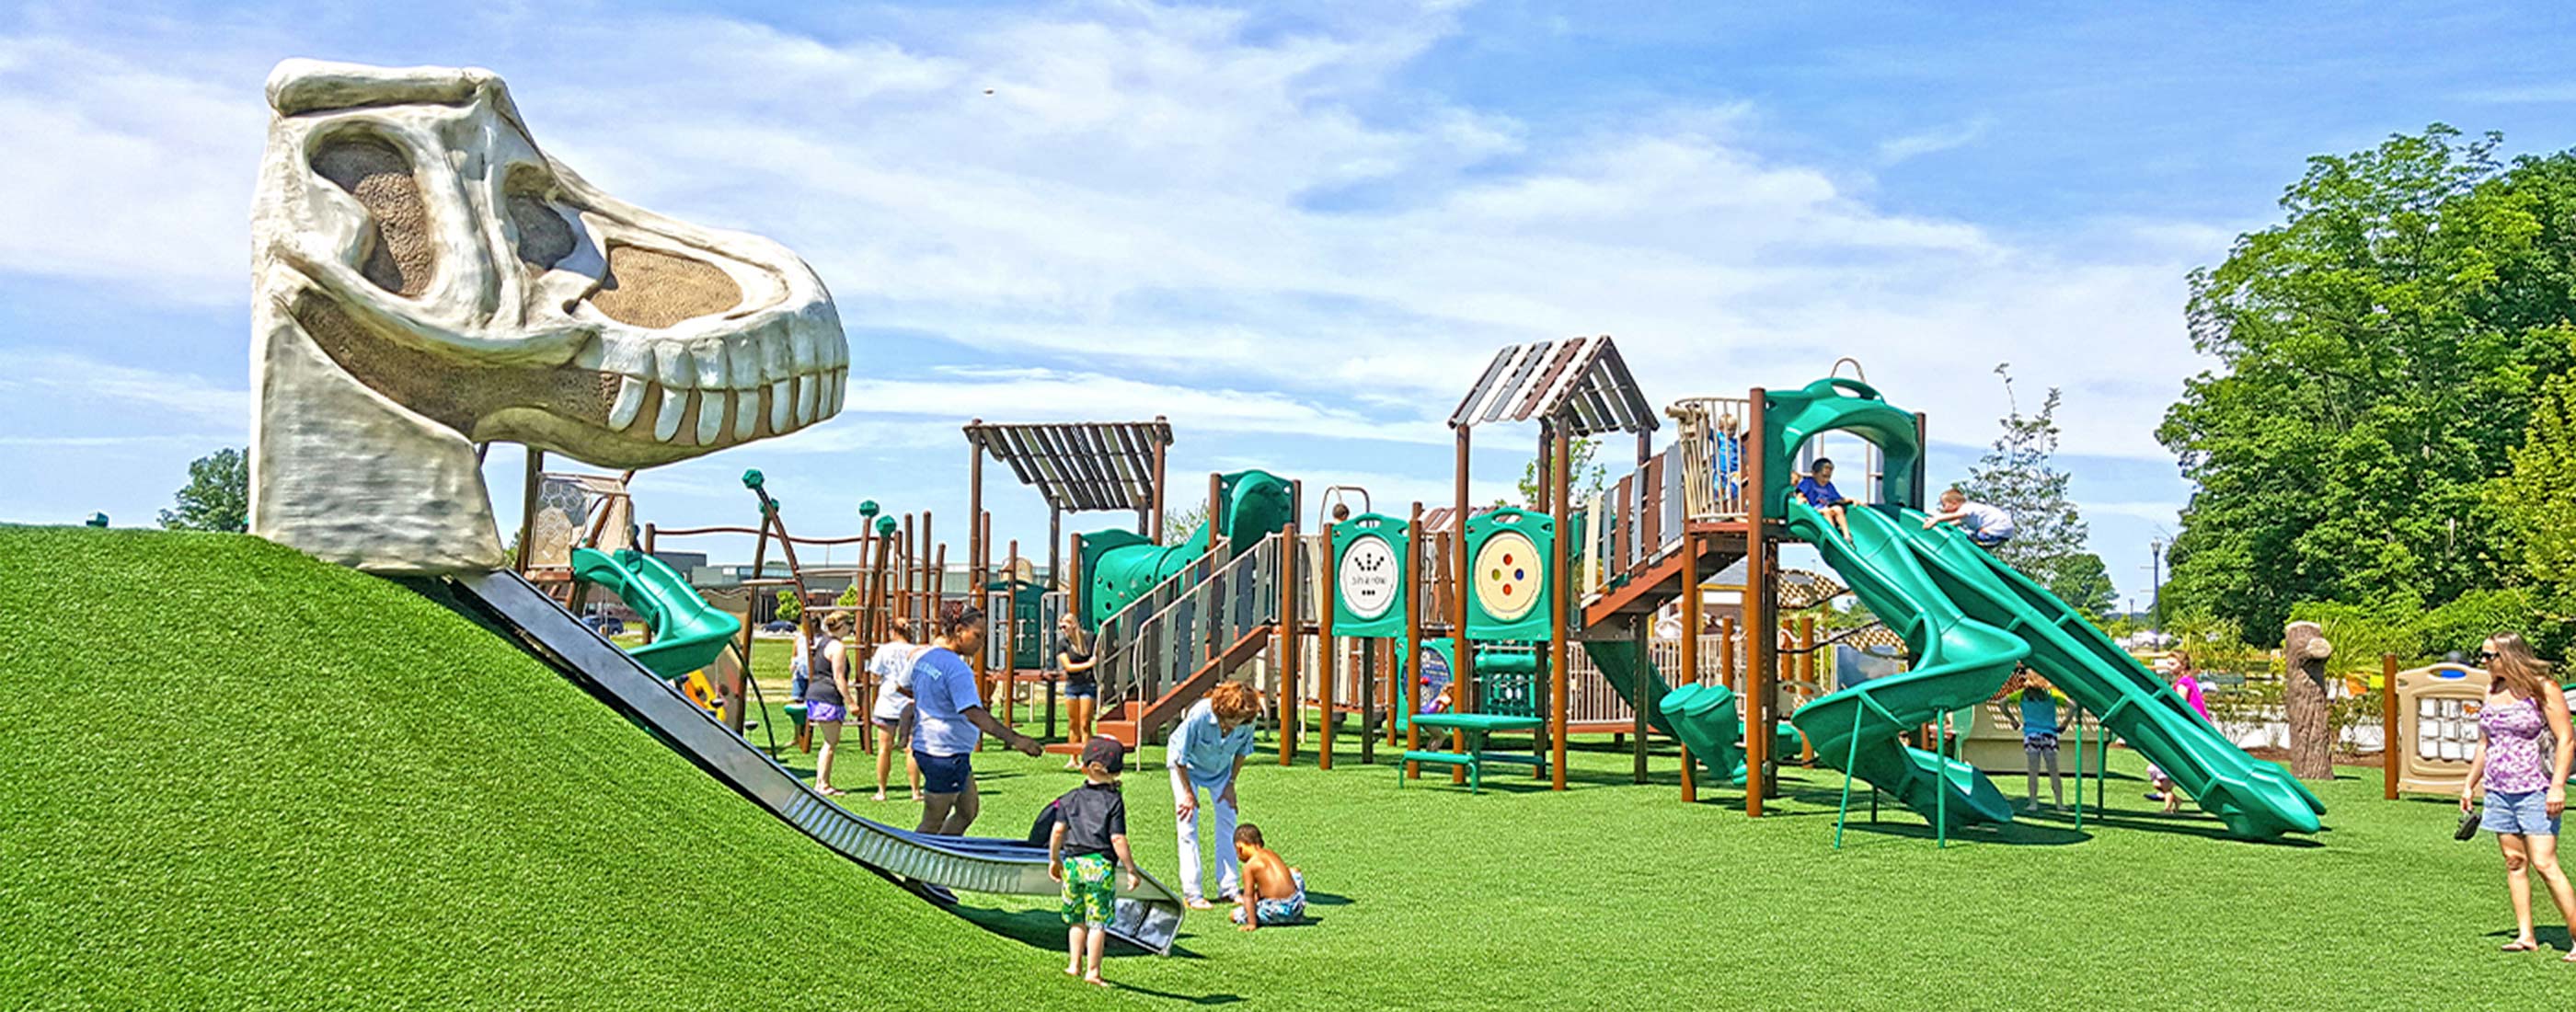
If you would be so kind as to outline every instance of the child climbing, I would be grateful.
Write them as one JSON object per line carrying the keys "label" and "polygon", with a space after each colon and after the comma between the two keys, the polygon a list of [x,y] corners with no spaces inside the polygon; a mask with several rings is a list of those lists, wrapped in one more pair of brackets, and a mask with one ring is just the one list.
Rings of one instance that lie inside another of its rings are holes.
{"label": "child climbing", "polygon": [[1989,504],[1971,501],[1960,489],[1954,487],[1944,491],[1939,498],[1940,512],[1926,517],[1922,526],[1927,530],[1940,523],[1957,523],[1976,545],[1989,549],[1997,548],[2015,534],[2014,521],[2008,512]]}
{"label": "child climbing", "polygon": [[1106,736],[1088,739],[1081,754],[1085,783],[1052,803],[1059,816],[1049,838],[1049,875],[1061,884],[1061,915],[1067,926],[1069,960],[1064,972],[1098,986],[1108,986],[1100,974],[1108,927],[1115,914],[1115,873],[1124,871],[1126,889],[1135,890],[1142,882],[1129,848],[1124,803],[1118,780],[1123,769],[1124,747]]}
{"label": "child climbing", "polygon": [[1268,849],[1262,834],[1256,824],[1244,823],[1235,831],[1235,844],[1242,871],[1237,907],[1231,917],[1242,931],[1253,931],[1263,924],[1275,926],[1294,923],[1303,917],[1306,901],[1305,885],[1300,871],[1287,865],[1275,852]]}
{"label": "child climbing", "polygon": [[2025,750],[2028,793],[2025,810],[2039,809],[2037,789],[2040,770],[2045,765],[2053,797],[2052,810],[2063,810],[2065,805],[2058,763],[2059,736],[2062,725],[2059,705],[2048,682],[2037,674],[2025,671],[2015,676],[2006,686],[2004,695],[2018,705],[2005,706],[2003,711],[2009,722],[2021,731]]}
{"label": "child climbing", "polygon": [[1846,507],[1854,502],[1841,494],[1831,481],[1836,465],[1829,459],[1820,457],[1814,461],[1811,473],[1800,478],[1794,490],[1811,506],[1825,515],[1849,539],[1850,531],[1846,516]]}

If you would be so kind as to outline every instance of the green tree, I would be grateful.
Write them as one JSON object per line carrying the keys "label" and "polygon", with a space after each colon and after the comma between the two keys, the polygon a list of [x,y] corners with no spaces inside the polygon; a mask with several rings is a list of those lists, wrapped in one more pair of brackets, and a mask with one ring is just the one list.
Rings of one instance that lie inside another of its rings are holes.
{"label": "green tree", "polygon": [[[1598,440],[1585,438],[1568,440],[1569,450],[1568,481],[1573,504],[1579,508],[1593,496],[1603,491],[1607,485],[1607,467],[1595,460],[1600,445]],[[1527,461],[1516,485],[1517,503],[1499,499],[1494,502],[1495,506],[1519,505],[1525,508],[1535,508],[1543,497],[1545,476],[1539,472],[1539,460],[1535,455]]]}
{"label": "green tree", "polygon": [[2049,389],[2037,414],[2027,416],[2018,409],[2008,365],[1999,364],[1995,370],[2005,384],[2010,410],[2000,422],[2003,431],[1960,487],[1970,499],[1999,507],[2013,516],[2015,535],[1996,550],[1997,556],[2084,614],[2097,617],[2109,613],[2117,595],[2102,560],[2087,549],[2088,527],[2067,492],[2071,475],[2053,468],[2052,458],[2059,444],[2059,429],[2053,419],[2063,400],[2059,389]]}
{"label": "green tree", "polygon": [[2275,643],[2294,602],[2335,602],[2429,608],[2498,579],[2511,536],[2486,488],[2523,437],[2538,380],[2566,370],[2570,350],[2558,331],[2576,291],[2576,161],[2564,155],[2518,161],[2509,173],[2494,156],[2499,134],[2470,139],[2439,123],[2418,135],[2396,135],[2369,151],[2315,158],[2281,199],[2285,222],[2238,238],[2222,265],[2192,272],[2188,319],[2194,346],[2222,366],[2191,379],[2157,433],[2196,488],[2172,552],[2171,605],[2229,618],[2260,642]]}
{"label": "green tree", "polygon": [[781,589],[776,594],[777,604],[774,615],[776,620],[794,623],[801,620],[804,608],[803,602],[793,590]]}
{"label": "green tree", "polygon": [[189,464],[189,482],[175,494],[175,509],[159,510],[158,518],[163,528],[234,532],[247,531],[248,488],[249,478],[246,451],[226,448]]}

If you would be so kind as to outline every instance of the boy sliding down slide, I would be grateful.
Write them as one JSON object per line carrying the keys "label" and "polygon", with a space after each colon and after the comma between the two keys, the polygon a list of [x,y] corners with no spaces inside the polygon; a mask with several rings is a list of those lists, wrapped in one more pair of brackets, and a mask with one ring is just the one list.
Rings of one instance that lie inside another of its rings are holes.
{"label": "boy sliding down slide", "polygon": [[1088,739],[1080,756],[1086,783],[1058,799],[1051,807],[1058,815],[1049,838],[1049,875],[1063,886],[1061,914],[1068,927],[1068,963],[1064,972],[1105,988],[1101,967],[1108,926],[1115,918],[1114,872],[1124,870],[1126,888],[1136,890],[1141,882],[1128,845],[1124,804],[1118,781],[1123,765],[1124,747],[1114,739],[1103,736]]}
{"label": "boy sliding down slide", "polygon": [[1834,464],[1830,459],[1820,457],[1813,462],[1813,472],[1798,481],[1794,489],[1807,504],[1823,513],[1848,539],[1851,533],[1846,516],[1846,507],[1854,502],[1841,494],[1832,483]]}
{"label": "boy sliding down slide", "polygon": [[1303,918],[1306,896],[1302,874],[1266,847],[1258,826],[1245,822],[1235,832],[1235,844],[1242,870],[1237,906],[1231,917],[1241,930],[1249,932],[1264,924],[1276,926],[1294,923]]}

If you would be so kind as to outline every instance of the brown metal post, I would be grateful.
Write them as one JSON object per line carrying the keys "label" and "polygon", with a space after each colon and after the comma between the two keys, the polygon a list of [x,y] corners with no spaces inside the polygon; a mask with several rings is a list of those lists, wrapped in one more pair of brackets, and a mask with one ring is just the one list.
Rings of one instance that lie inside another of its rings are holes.
{"label": "brown metal post", "polygon": [[1550,558],[1551,630],[1548,657],[1551,686],[1551,789],[1560,791],[1568,789],[1567,762],[1570,709],[1569,632],[1567,617],[1570,606],[1570,563],[1568,544],[1572,536],[1569,502],[1570,439],[1563,425],[1552,425],[1549,479],[1544,483],[1554,529]]}
{"label": "brown metal post", "polygon": [[534,514],[537,508],[542,480],[544,451],[533,446],[524,447],[524,475],[521,524],[513,560],[514,569],[523,574],[530,570],[529,557],[532,553]]}
{"label": "brown metal post", "polygon": [[[1328,600],[1318,600],[1318,670],[1315,674],[1321,718],[1318,742],[1320,770],[1332,769],[1340,666],[1333,626],[1334,616]],[[1322,584],[1328,594],[1335,585],[1337,561],[1332,556],[1330,542],[1326,539],[1320,569]],[[1291,525],[1289,549],[1294,551],[1294,529]],[[1292,639],[1292,655],[1296,653]],[[1289,670],[1295,672],[1294,661]],[[1298,627],[1292,620],[1291,628]]]}
{"label": "brown metal post", "polygon": [[1719,654],[1718,665],[1720,682],[1731,692],[1741,692],[1737,682],[1735,660],[1735,619],[1731,617],[1721,617],[1719,625]]}
{"label": "brown metal post", "polygon": [[[1280,659],[1276,691],[1279,698],[1279,761],[1282,766],[1291,765],[1295,754],[1295,744],[1289,730],[1296,722],[1302,654],[1298,640],[1296,557],[1297,522],[1293,513],[1282,529],[1279,603],[1280,615],[1274,627],[1274,643],[1279,647]],[[1330,769],[1330,725],[1329,694],[1327,690],[1324,728],[1320,738],[1319,769]],[[1328,653],[1322,660],[1324,684],[1330,684],[1330,658]],[[1327,608],[1322,621],[1328,638],[1330,615]]]}
{"label": "brown metal post", "polygon": [[[982,506],[982,465],[984,454],[980,445],[970,437],[969,499],[967,516],[969,527],[965,561],[968,569],[968,588],[970,600],[981,603],[984,599],[989,548],[989,519]],[[982,678],[989,675],[985,657],[971,658],[972,669]],[[1009,722],[1007,701],[1002,708],[1005,723]],[[969,429],[982,423],[979,418],[970,421]]]}
{"label": "brown metal post", "polygon": [[[1453,582],[1452,639],[1454,653],[1451,688],[1451,713],[1475,712],[1473,643],[1468,636],[1468,624],[1471,562],[1467,557],[1467,524],[1470,509],[1471,429],[1463,424],[1456,428],[1456,459],[1454,468],[1452,554],[1451,578]],[[1463,753],[1466,748],[1463,729],[1452,729],[1452,751]],[[1464,783],[1465,770],[1452,764],[1452,783]]]}
{"label": "brown metal post", "polygon": [[[1018,670],[1017,643],[1019,617],[1016,608],[1019,590],[1013,577],[1014,563],[1018,556],[1018,542],[1013,538],[1008,544],[1008,554],[1001,564],[1002,576],[999,581],[1004,585],[1008,605],[1005,609],[1003,625],[1005,637],[1002,645],[1005,723],[1013,722],[1016,704],[1016,686]],[[990,539],[990,515],[986,514],[986,538]]]}
{"label": "brown metal post", "polygon": [[[901,540],[896,552],[897,558],[886,576],[891,593],[890,602],[892,613],[912,617],[913,566],[917,548],[914,514],[906,513],[903,517]],[[916,624],[916,636],[926,643],[928,633],[926,626]]]}
{"label": "brown metal post", "polygon": [[2400,766],[2404,757],[2399,748],[2400,714],[2397,690],[2398,660],[2394,653],[2383,654],[2381,698],[2383,709],[2383,739],[2382,760],[2384,771],[2384,799],[2395,800],[2399,796]]}
{"label": "brown metal post", "polygon": [[[1699,564],[1698,535],[1689,532],[1686,518],[1681,546],[1682,582],[1681,612],[1683,633],[1680,645],[1680,669],[1670,687],[1675,688],[1698,682],[1699,664],[1699,636],[1702,620],[1701,572]],[[1697,801],[1697,789],[1693,758],[1686,744],[1681,746],[1682,796],[1685,803]]]}
{"label": "brown metal post", "polygon": [[1762,816],[1766,785],[1764,773],[1770,758],[1772,731],[1768,702],[1770,670],[1776,647],[1776,631],[1770,606],[1773,575],[1770,555],[1769,504],[1765,476],[1767,450],[1766,390],[1754,387],[1749,393],[1748,428],[1754,444],[1745,456],[1747,529],[1746,577],[1742,603],[1746,641],[1746,755],[1749,773],[1744,808],[1749,817]]}
{"label": "brown metal post", "polygon": [[648,522],[643,525],[643,549],[646,555],[654,554],[657,543],[657,533],[655,524]]}
{"label": "brown metal post", "polygon": [[[1402,681],[1401,697],[1407,727],[1405,746],[1408,751],[1418,751],[1421,746],[1421,727],[1413,718],[1421,713],[1420,687],[1422,680],[1420,658],[1425,649],[1422,617],[1428,583],[1424,569],[1425,552],[1421,519],[1423,505],[1417,501],[1412,504],[1408,526],[1407,556],[1405,572],[1410,585],[1407,589],[1407,636],[1400,649],[1409,649],[1413,655],[1399,658],[1394,676]],[[1407,761],[1404,774],[1408,779],[1419,779],[1420,763]]]}

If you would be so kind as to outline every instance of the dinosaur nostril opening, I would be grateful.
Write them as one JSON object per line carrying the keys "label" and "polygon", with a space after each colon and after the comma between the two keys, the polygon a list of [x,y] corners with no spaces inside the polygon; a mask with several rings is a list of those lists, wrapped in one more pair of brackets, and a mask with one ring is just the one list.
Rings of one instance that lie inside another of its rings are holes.
{"label": "dinosaur nostril opening", "polygon": [[510,193],[505,200],[505,211],[516,232],[515,253],[522,261],[539,271],[550,268],[571,254],[575,246],[574,233],[567,221],[539,196],[528,193]]}
{"label": "dinosaur nostril opening", "polygon": [[408,158],[392,144],[373,137],[350,136],[331,140],[316,151],[311,160],[313,170],[354,196],[369,215],[369,247],[359,269],[364,277],[381,288],[409,298],[425,293],[435,267],[435,252],[426,204]]}
{"label": "dinosaur nostril opening", "polygon": [[703,261],[663,251],[622,244],[608,247],[606,273],[588,301],[604,314],[621,323],[651,329],[665,328],[693,318],[723,313],[738,306],[744,297],[740,286],[722,270]]}

